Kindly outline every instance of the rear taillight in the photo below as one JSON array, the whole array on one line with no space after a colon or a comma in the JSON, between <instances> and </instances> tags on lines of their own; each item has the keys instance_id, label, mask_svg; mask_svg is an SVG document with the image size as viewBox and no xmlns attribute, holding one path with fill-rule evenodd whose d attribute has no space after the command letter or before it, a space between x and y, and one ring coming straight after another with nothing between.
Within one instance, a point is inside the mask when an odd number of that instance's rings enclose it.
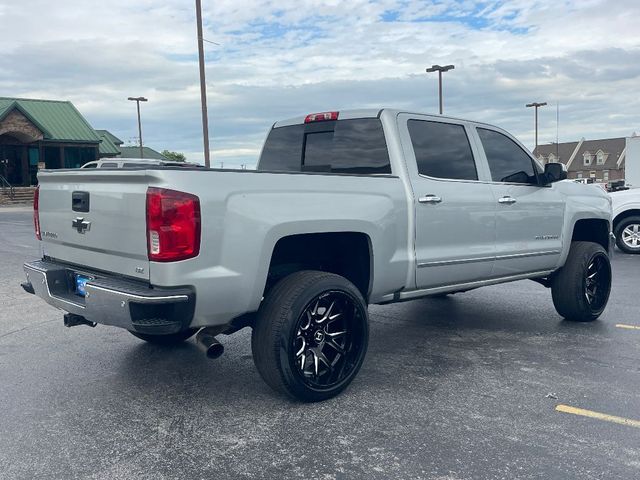
<instances>
[{"instance_id":1,"label":"rear taillight","mask_svg":"<svg viewBox=\"0 0 640 480\"><path fill-rule=\"evenodd\" d=\"M198 196L173 190L150 187L147 191L146 204L147 237L148 245L148 257L150 261L163 262L169 262L188 259L199 255L201 228L200 204Z\"/></svg>"},{"instance_id":2,"label":"rear taillight","mask_svg":"<svg viewBox=\"0 0 640 480\"><path fill-rule=\"evenodd\" d=\"M310 123L326 121L337 120L340 112L322 112L320 113L315 113L307 115L305 119L304 123Z\"/></svg>"},{"instance_id":3,"label":"rear taillight","mask_svg":"<svg viewBox=\"0 0 640 480\"><path fill-rule=\"evenodd\" d=\"M38 240L41 240L41 234L39 216L39 186L35 188L34 197L33 207L34 209L33 214L35 234Z\"/></svg>"}]
</instances>

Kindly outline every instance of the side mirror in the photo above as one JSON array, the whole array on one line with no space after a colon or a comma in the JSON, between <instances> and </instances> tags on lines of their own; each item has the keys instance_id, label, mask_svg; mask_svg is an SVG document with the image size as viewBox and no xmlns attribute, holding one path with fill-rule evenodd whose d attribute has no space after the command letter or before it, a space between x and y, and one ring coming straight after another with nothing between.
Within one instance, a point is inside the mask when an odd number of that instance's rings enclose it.
<instances>
[{"instance_id":1,"label":"side mirror","mask_svg":"<svg viewBox=\"0 0 640 480\"><path fill-rule=\"evenodd\" d=\"M552 162L545 165L544 172L544 179L546 184L552 183L567 179L567 173L566 166L562 163L556 163Z\"/></svg>"}]
</instances>

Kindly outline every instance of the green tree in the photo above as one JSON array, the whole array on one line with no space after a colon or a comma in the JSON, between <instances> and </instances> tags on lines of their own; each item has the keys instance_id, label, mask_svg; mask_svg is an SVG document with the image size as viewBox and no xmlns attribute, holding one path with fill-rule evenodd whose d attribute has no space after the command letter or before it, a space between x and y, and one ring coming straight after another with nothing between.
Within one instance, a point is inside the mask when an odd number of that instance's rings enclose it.
<instances>
[{"instance_id":1,"label":"green tree","mask_svg":"<svg viewBox=\"0 0 640 480\"><path fill-rule=\"evenodd\" d=\"M161 152L163 156L172 161L179 162L186 162L186 157L183 153L172 151L166 150L166 149Z\"/></svg>"}]
</instances>

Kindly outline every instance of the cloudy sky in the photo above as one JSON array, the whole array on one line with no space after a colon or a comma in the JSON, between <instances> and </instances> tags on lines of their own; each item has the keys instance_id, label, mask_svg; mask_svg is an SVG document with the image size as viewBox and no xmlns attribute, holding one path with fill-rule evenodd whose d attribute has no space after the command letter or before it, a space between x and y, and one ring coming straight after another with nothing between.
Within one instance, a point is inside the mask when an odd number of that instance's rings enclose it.
<instances>
[{"instance_id":1,"label":"cloudy sky","mask_svg":"<svg viewBox=\"0 0 640 480\"><path fill-rule=\"evenodd\" d=\"M445 76L445 113L496 124L516 134L528 147L533 145L533 111L523 106L531 101L546 101L551 105L540 110L540 144L556 140L556 102L560 103L559 141L629 135L640 130L640 28L640 3L636 0L504 0L484 1L456 0L202 0L206 39L220 45L206 44L207 80L213 162L227 165L254 164L267 130L275 120L317 111L386 106L429 112L437 112L437 75L425 73L425 67L435 63L453 63L457 67ZM150 101L143 105L143 135L148 146L185 152L190 160L201 161L202 149L194 1L188 0L60 0L0 0L0 95L71 100L95 128L106 128L129 143L137 136L135 105L125 97L143 95Z\"/></svg>"}]
</instances>

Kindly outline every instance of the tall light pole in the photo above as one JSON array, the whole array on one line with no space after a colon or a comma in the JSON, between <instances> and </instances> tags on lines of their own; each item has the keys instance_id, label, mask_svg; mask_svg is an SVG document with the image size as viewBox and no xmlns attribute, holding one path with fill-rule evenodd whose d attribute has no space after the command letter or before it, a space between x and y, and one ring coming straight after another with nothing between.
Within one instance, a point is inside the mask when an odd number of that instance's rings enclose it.
<instances>
[{"instance_id":1,"label":"tall light pole","mask_svg":"<svg viewBox=\"0 0 640 480\"><path fill-rule=\"evenodd\" d=\"M453 65L448 65L444 66L436 65L432 65L432 67L426 69L426 73L431 73L437 71L439 75L439 112L442 116L443 112L443 102L442 79L442 73L453 69L456 67Z\"/></svg>"},{"instance_id":2,"label":"tall light pole","mask_svg":"<svg viewBox=\"0 0 640 480\"><path fill-rule=\"evenodd\" d=\"M526 107L535 107L535 146L534 150L537 148L538 144L538 108L544 106L548 105L547 104L546 102L534 102L532 103L526 104Z\"/></svg>"},{"instance_id":3,"label":"tall light pole","mask_svg":"<svg viewBox=\"0 0 640 480\"><path fill-rule=\"evenodd\" d=\"M201 97L202 119L205 167L210 168L209 133L208 120L206 86L205 73L203 34L201 4L201 0L195 0L196 6L197 28L198 44L199 66Z\"/></svg>"},{"instance_id":4,"label":"tall light pole","mask_svg":"<svg viewBox=\"0 0 640 480\"><path fill-rule=\"evenodd\" d=\"M139 135L139 140L140 158L143 159L143 144L141 124L140 109L140 102L146 102L149 100L146 98L141 96L139 97L128 97L128 101L135 101L137 106L137 115Z\"/></svg>"}]
</instances>

